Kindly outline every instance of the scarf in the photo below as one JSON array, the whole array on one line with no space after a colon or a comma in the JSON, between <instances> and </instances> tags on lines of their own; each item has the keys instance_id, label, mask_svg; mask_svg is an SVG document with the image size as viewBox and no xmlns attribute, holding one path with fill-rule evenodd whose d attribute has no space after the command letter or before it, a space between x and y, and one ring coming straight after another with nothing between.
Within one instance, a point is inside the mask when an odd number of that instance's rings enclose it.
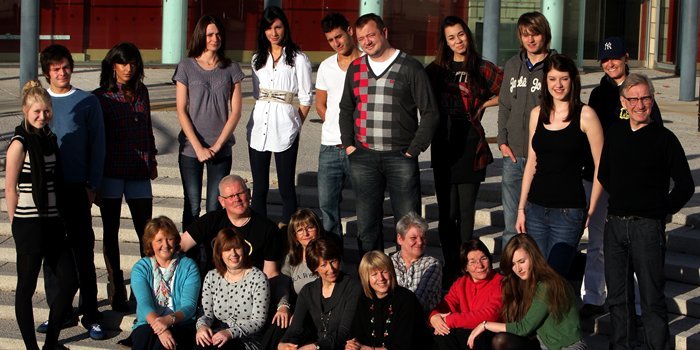
<instances>
[{"instance_id":1,"label":"scarf","mask_svg":"<svg viewBox=\"0 0 700 350\"><path fill-rule=\"evenodd\" d=\"M48 206L48 200L47 179L45 175L45 157L56 153L57 161L54 170L54 187L56 190L57 206L59 197L58 193L59 185L62 181L62 175L58 158L58 148L56 136L51 131L48 127L32 132L27 131L23 123L15 127L15 136L21 137L24 141L24 145L28 153L31 166L32 194L33 200L38 210L41 212L46 210Z\"/></svg>"},{"instance_id":2,"label":"scarf","mask_svg":"<svg viewBox=\"0 0 700 350\"><path fill-rule=\"evenodd\" d=\"M176 269L179 261L180 256L177 252L173 257L169 266L162 274L160 267L155 257L150 257L154 279L154 283L155 287L153 292L157 305L164 307L168 307L168 301L172 296L172 291L170 286L175 274Z\"/></svg>"}]
</instances>

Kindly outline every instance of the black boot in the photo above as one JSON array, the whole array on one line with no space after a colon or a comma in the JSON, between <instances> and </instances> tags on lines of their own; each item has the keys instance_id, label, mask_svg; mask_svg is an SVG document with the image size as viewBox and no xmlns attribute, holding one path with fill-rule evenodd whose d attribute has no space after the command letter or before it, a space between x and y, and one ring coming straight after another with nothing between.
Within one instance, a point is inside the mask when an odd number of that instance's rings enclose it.
<instances>
[{"instance_id":1,"label":"black boot","mask_svg":"<svg viewBox=\"0 0 700 350\"><path fill-rule=\"evenodd\" d=\"M123 277L123 272L120 270L113 272L113 276L112 280L108 285L108 295L110 304L113 311L122 312L127 312L130 310L129 305L127 302L127 295L126 288Z\"/></svg>"}]
</instances>

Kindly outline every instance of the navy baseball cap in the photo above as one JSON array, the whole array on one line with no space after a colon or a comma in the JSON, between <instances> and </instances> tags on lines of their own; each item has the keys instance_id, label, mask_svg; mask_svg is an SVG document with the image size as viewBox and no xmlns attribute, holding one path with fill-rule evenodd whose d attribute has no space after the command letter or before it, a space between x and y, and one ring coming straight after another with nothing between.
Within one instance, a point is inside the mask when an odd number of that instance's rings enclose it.
<instances>
[{"instance_id":1,"label":"navy baseball cap","mask_svg":"<svg viewBox=\"0 0 700 350\"><path fill-rule=\"evenodd\" d=\"M627 52L626 46L623 39L619 37L608 37L601 43L598 56L598 60L602 61L606 59L616 59L625 56Z\"/></svg>"}]
</instances>

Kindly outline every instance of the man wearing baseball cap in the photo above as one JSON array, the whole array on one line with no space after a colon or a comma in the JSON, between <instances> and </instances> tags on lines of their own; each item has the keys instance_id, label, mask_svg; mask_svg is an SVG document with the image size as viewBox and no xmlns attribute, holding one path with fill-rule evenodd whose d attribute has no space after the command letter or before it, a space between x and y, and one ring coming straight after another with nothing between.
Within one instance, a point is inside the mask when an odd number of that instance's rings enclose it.
<instances>
[{"instance_id":1,"label":"man wearing baseball cap","mask_svg":"<svg viewBox=\"0 0 700 350\"><path fill-rule=\"evenodd\" d=\"M601 42L598 57L601 67L605 74L601 79L600 85L592 90L588 104L595 110L605 133L614 124L620 122L629 123L629 114L621 105L619 88L630 73L628 64L629 56L624 40L619 37L609 37ZM580 312L582 317L586 318L604 313L603 305L606 298L606 289L604 271L603 244L603 232L607 210L608 195L604 190L599 200L598 208L589 221L588 232L589 237L584 278L581 288L583 306ZM584 166L583 177L588 200L590 199L594 169L592 155ZM655 102L651 108L651 120L663 126L660 111Z\"/></svg>"}]
</instances>

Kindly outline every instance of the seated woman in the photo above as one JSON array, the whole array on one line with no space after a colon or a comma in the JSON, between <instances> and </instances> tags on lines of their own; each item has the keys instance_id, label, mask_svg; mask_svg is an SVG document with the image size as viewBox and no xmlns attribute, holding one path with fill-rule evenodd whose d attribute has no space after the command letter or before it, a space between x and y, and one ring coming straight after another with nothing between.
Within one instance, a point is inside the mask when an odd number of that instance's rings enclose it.
<instances>
[{"instance_id":1,"label":"seated woman","mask_svg":"<svg viewBox=\"0 0 700 350\"><path fill-rule=\"evenodd\" d=\"M138 261L131 270L131 286L137 302L136 319L131 336L133 342L132 349L189 349L193 347L195 313L200 290L200 278L196 263L180 253L180 234L171 219L161 216L148 221L144 229L143 244L143 251L146 256Z\"/></svg>"},{"instance_id":2,"label":"seated woman","mask_svg":"<svg viewBox=\"0 0 700 350\"><path fill-rule=\"evenodd\" d=\"M296 211L291 217L287 230L289 246L289 251L284 260L281 270L282 274L270 280L271 288L274 284L276 292L272 296L273 306L277 309L269 311L274 313L271 324L264 332L262 344L264 349L276 349L280 340L289 324L292 314L292 308L302 287L318 278L308 267L306 263L305 250L309 242L320 237L323 231L318 217L312 210L304 208Z\"/></svg>"},{"instance_id":3,"label":"seated woman","mask_svg":"<svg viewBox=\"0 0 700 350\"><path fill-rule=\"evenodd\" d=\"M467 349L466 341L472 330L479 326L481 321L500 321L500 317L502 306L501 284L502 276L493 270L492 261L492 256L487 247L478 239L472 239L462 244L460 255L461 264L464 275L455 281L446 296L430 314L430 323L434 329L434 349ZM482 335L478 340L475 349L490 349L490 336Z\"/></svg>"},{"instance_id":4,"label":"seated woman","mask_svg":"<svg viewBox=\"0 0 700 350\"><path fill-rule=\"evenodd\" d=\"M506 323L492 322L485 319L479 326L475 327L468 339L468 344L472 349L478 336L486 330L496 333L492 341L492 349L497 350L515 349L522 350L540 350L540 340L548 349L577 350L586 349L586 344L582 341L579 319L571 287L564 279L547 264L535 241L527 234L519 234L511 239L504 249L500 264L501 270L505 275L502 282L503 304L503 319Z\"/></svg>"},{"instance_id":5,"label":"seated woman","mask_svg":"<svg viewBox=\"0 0 700 350\"><path fill-rule=\"evenodd\" d=\"M422 307L414 293L407 289L397 284L395 272L390 258L380 251L370 251L364 255L359 266L359 274L364 292L358 303L352 330L353 339L346 342L345 350L358 350L366 348L377 349L428 349L430 345L430 333L426 324Z\"/></svg>"},{"instance_id":6,"label":"seated woman","mask_svg":"<svg viewBox=\"0 0 700 350\"><path fill-rule=\"evenodd\" d=\"M341 248L332 238L322 237L308 243L305 251L306 263L310 271L314 272L319 278L305 285L300 291L295 307L295 313L289 328L283 337L278 347L279 350L291 350L314 349L329 350L342 349L349 338L353 318L361 291L359 283L347 275L340 271L341 257ZM315 328L314 334L310 334L305 326L310 318Z\"/></svg>"},{"instance_id":7,"label":"seated woman","mask_svg":"<svg viewBox=\"0 0 700 350\"><path fill-rule=\"evenodd\" d=\"M268 282L264 273L251 265L250 255L252 246L249 242L245 241L242 235L230 227L220 230L213 242L213 258L216 269L209 271L205 278L202 293L202 305L204 314L197 320L196 349L236 349L255 350L260 349L260 340L257 333L264 327L270 295Z\"/></svg>"}]
</instances>

